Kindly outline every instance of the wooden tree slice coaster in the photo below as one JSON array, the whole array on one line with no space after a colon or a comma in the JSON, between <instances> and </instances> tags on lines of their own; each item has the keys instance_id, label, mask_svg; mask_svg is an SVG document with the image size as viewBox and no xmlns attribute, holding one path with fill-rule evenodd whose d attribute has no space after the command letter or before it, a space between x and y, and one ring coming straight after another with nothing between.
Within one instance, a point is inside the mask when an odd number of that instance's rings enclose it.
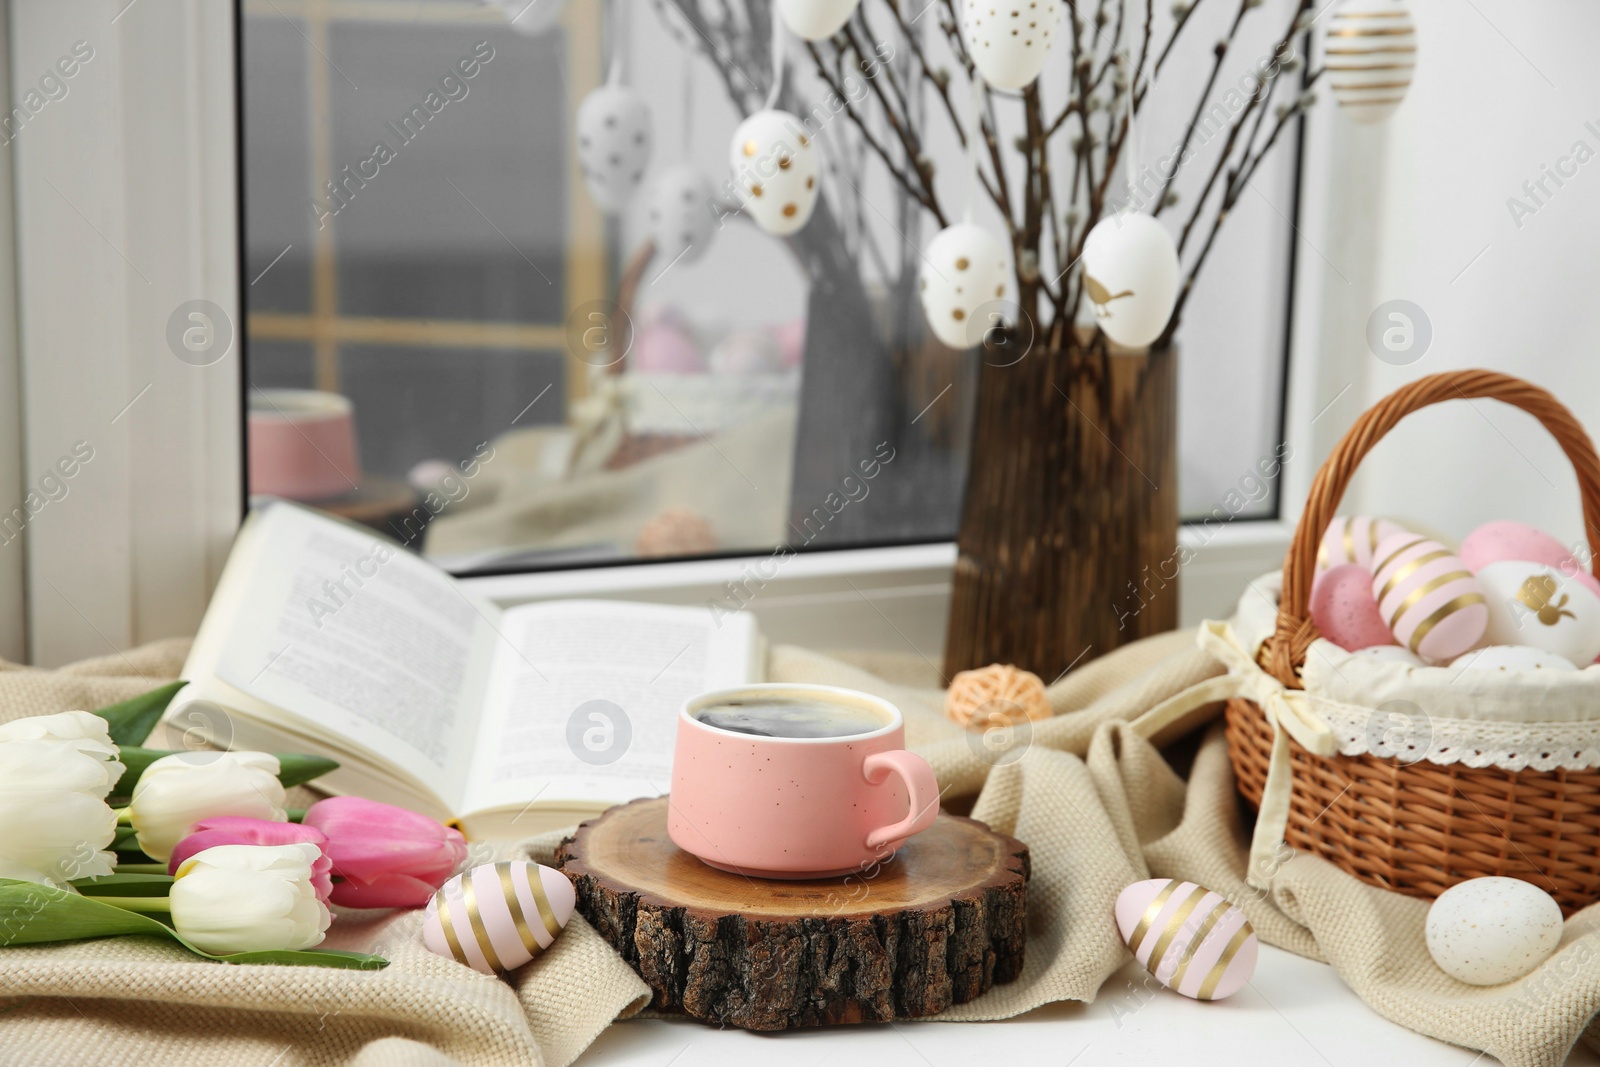
<instances>
[{"instance_id":1,"label":"wooden tree slice coaster","mask_svg":"<svg viewBox=\"0 0 1600 1067\"><path fill-rule=\"evenodd\" d=\"M710 868L672 843L666 828L667 797L622 804L583 824L557 848L556 861L576 886L577 909L653 989L652 1007L720 1025L767 1031L803 1026L892 1020L932 1015L1016 978L1022 969L1026 931L1025 883L1030 870L1027 846L972 819L942 814L931 828L911 839L902 849L860 873L828 879L784 881L751 878Z\"/></svg>"}]
</instances>

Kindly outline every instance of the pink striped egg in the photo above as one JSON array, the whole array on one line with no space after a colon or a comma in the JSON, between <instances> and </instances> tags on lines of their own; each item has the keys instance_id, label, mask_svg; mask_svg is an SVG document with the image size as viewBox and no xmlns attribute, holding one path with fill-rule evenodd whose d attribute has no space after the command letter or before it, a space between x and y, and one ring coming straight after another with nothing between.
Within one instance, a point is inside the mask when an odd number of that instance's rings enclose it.
<instances>
[{"instance_id":1,"label":"pink striped egg","mask_svg":"<svg viewBox=\"0 0 1600 1067\"><path fill-rule=\"evenodd\" d=\"M1243 912L1220 895L1188 881L1158 878L1133 883L1120 891L1115 906L1116 923L1123 938L1140 962L1162 985L1194 1000L1220 1000L1240 990L1255 972L1259 942Z\"/></svg>"},{"instance_id":2,"label":"pink striped egg","mask_svg":"<svg viewBox=\"0 0 1600 1067\"><path fill-rule=\"evenodd\" d=\"M1325 532L1319 547L1317 566L1319 572L1345 564L1356 564L1370 571L1373 565L1373 559L1379 545L1384 539L1394 534L1405 532L1403 527L1386 519L1378 519L1362 516L1342 516L1334 519Z\"/></svg>"},{"instance_id":3,"label":"pink striped egg","mask_svg":"<svg viewBox=\"0 0 1600 1067\"><path fill-rule=\"evenodd\" d=\"M1373 594L1381 615L1399 643L1428 660L1451 660L1477 646L1484 636L1490 617L1483 587L1457 556L1438 542L1402 530L1380 542L1374 561Z\"/></svg>"},{"instance_id":4,"label":"pink striped egg","mask_svg":"<svg viewBox=\"0 0 1600 1067\"><path fill-rule=\"evenodd\" d=\"M1356 651L1375 646L1394 645L1393 636L1384 621L1373 598L1371 573L1357 563L1338 565L1318 575L1313 584L1310 605L1311 619L1324 636L1347 651Z\"/></svg>"},{"instance_id":5,"label":"pink striped egg","mask_svg":"<svg viewBox=\"0 0 1600 1067\"><path fill-rule=\"evenodd\" d=\"M446 881L426 905L423 926L424 944L434 953L454 959L488 975L513 969L530 961L539 951L548 948L569 920L575 905L575 891L567 878L554 869L528 861L513 861L479 865Z\"/></svg>"}]
</instances>

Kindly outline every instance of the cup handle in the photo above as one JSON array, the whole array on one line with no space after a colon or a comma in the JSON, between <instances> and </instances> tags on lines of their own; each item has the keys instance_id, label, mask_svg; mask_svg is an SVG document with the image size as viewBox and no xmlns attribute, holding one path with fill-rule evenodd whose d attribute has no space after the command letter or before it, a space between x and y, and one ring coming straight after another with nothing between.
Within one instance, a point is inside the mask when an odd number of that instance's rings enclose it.
<instances>
[{"instance_id":1,"label":"cup handle","mask_svg":"<svg viewBox=\"0 0 1600 1067\"><path fill-rule=\"evenodd\" d=\"M930 827L939 813L939 788L932 768L923 758L904 750L893 750L868 755L862 766L868 783L881 784L891 772L898 775L907 788L910 800L908 816L899 822L872 831L866 838L867 848L878 848L890 842L905 839Z\"/></svg>"}]
</instances>

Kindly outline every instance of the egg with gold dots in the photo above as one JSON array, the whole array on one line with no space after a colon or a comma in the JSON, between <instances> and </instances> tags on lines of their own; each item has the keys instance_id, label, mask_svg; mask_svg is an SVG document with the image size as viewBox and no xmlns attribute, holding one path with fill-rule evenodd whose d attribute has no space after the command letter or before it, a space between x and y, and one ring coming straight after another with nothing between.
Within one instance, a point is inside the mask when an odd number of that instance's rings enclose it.
<instances>
[{"instance_id":1,"label":"egg with gold dots","mask_svg":"<svg viewBox=\"0 0 1600 1067\"><path fill-rule=\"evenodd\" d=\"M807 41L821 41L830 38L842 28L859 5L860 0L776 0L776 7L788 29L797 36Z\"/></svg>"},{"instance_id":2,"label":"egg with gold dots","mask_svg":"<svg viewBox=\"0 0 1600 1067\"><path fill-rule=\"evenodd\" d=\"M763 230L777 236L788 236L802 229L812 215L818 194L818 149L814 136L797 116L780 110L770 109L754 113L739 125L731 142L729 156L735 190L742 201L742 209Z\"/></svg>"},{"instance_id":3,"label":"egg with gold dots","mask_svg":"<svg viewBox=\"0 0 1600 1067\"><path fill-rule=\"evenodd\" d=\"M649 196L648 221L649 231L655 244L655 254L662 270L673 264L694 262L703 255L715 232L715 217L710 206L714 200L714 193L708 180L690 165L678 164L664 170L653 182Z\"/></svg>"},{"instance_id":4,"label":"egg with gold dots","mask_svg":"<svg viewBox=\"0 0 1600 1067\"><path fill-rule=\"evenodd\" d=\"M595 202L606 212L619 212L629 203L643 182L652 149L651 113L648 105L639 94L621 85L608 84L593 90L578 108L575 125L579 161L586 186Z\"/></svg>"},{"instance_id":5,"label":"egg with gold dots","mask_svg":"<svg viewBox=\"0 0 1600 1067\"><path fill-rule=\"evenodd\" d=\"M967 0L962 6L961 29L968 53L986 82L999 89L1018 90L1034 81L1043 69L1059 25L1061 5L1057 0Z\"/></svg>"},{"instance_id":6,"label":"egg with gold dots","mask_svg":"<svg viewBox=\"0 0 1600 1067\"><path fill-rule=\"evenodd\" d=\"M977 224L963 222L942 229L929 243L924 253L919 282L921 304L931 330L940 341L953 348L965 350L980 343L986 330L996 324L980 321L980 310L1004 296L1008 272L1008 260L1005 248L995 236Z\"/></svg>"},{"instance_id":7,"label":"egg with gold dots","mask_svg":"<svg viewBox=\"0 0 1600 1067\"><path fill-rule=\"evenodd\" d=\"M1141 349L1155 342L1165 329L1178 299L1179 263L1176 247L1163 224L1148 214L1128 212L1101 219L1086 238L1081 259L1085 297L1101 330L1117 345Z\"/></svg>"},{"instance_id":8,"label":"egg with gold dots","mask_svg":"<svg viewBox=\"0 0 1600 1067\"><path fill-rule=\"evenodd\" d=\"M1381 122L1394 112L1402 101L1412 81L1417 55L1416 27L1410 11L1401 0L1345 0L1329 15L1325 43L1325 66L1335 98L1351 119L1366 124Z\"/></svg>"},{"instance_id":9,"label":"egg with gold dots","mask_svg":"<svg viewBox=\"0 0 1600 1067\"><path fill-rule=\"evenodd\" d=\"M529 861L510 861L480 865L447 880L426 905L423 920L423 943L431 951L488 974L516 969L550 946L568 922L575 908L575 892L570 881L557 870Z\"/></svg>"}]
</instances>

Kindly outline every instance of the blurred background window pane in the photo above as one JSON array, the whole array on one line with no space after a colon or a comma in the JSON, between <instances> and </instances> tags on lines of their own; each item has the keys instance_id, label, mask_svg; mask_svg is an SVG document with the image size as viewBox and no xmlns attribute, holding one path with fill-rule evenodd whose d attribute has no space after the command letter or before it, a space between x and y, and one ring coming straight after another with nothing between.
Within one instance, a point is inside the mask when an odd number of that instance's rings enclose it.
<instances>
[{"instance_id":1,"label":"blurred background window pane","mask_svg":"<svg viewBox=\"0 0 1600 1067\"><path fill-rule=\"evenodd\" d=\"M946 540L957 530L977 357L945 348L923 330L914 285L931 222L907 204L844 119L821 131L823 194L808 228L785 242L718 207L732 130L766 91L766 0L709 4L688 0L242 0L246 334L252 492L291 496L382 529L459 572L810 547ZM1206 516L1279 440L1297 163L1293 150L1269 158L1223 232L1181 332L1180 495L1186 516ZM608 212L584 185L576 111L605 82L617 49L625 82L648 103L650 152L636 196ZM1172 59L1144 125L1146 155L1181 133L1210 54ZM802 113L823 90L802 47L791 42L787 106ZM708 10L725 11L750 32L712 39L696 29ZM931 138L940 172L959 176L963 156L944 130ZM836 505L862 461L880 465L864 496ZM1244 518L1276 514L1276 494L1254 501ZM1198 189L1204 174L1186 171L1178 190ZM943 48L930 17L924 47Z\"/></svg>"}]
</instances>

